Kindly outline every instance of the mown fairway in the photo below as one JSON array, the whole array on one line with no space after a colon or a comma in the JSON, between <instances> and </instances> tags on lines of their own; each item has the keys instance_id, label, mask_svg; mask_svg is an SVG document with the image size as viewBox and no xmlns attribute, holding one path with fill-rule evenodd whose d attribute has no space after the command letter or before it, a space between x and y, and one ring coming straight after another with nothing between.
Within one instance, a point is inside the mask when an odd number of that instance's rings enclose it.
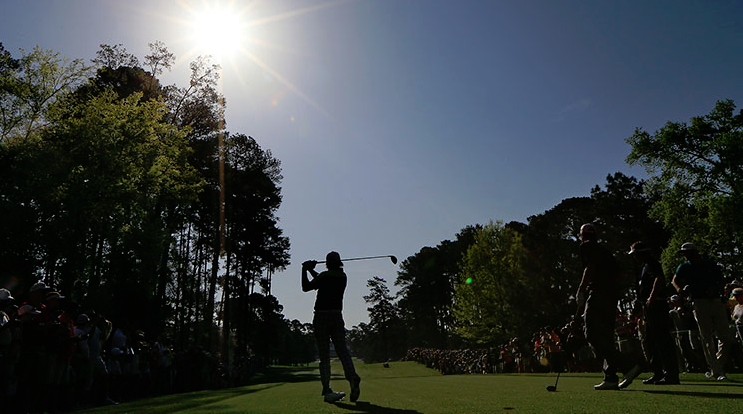
<instances>
[{"instance_id":1,"label":"mown fairway","mask_svg":"<svg viewBox=\"0 0 743 414\"><path fill-rule=\"evenodd\" d=\"M649 377L648 373L643 374L628 389L619 391L594 391L591 386L600 381L601 374L565 374L560 377L557 392L548 392L544 387L555 383L555 374L491 375L470 375L444 376L413 362L391 363L391 368L384 368L379 364L365 365L357 361L357 370L363 378L360 402L352 403L346 399L336 404L322 402L317 366L300 368L274 367L266 374L255 379L261 383L233 389L174 395L84 411L88 413L292 413L380 413L384 414L447 413L661 413L711 413L736 412L743 401L743 374L733 374L730 381L722 383L705 379L703 374L683 374L681 386L653 386L641 384L640 380ZM342 377L341 366L336 363L333 368L334 379L332 383L334 390L349 393L348 384Z\"/></svg>"}]
</instances>

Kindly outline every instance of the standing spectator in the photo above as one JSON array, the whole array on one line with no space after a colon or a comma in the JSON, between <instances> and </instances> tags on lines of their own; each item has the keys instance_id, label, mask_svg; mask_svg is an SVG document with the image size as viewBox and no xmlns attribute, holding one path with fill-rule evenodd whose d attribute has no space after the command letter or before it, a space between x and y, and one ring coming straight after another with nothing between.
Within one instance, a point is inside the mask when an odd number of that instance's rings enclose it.
<instances>
[{"instance_id":1,"label":"standing spectator","mask_svg":"<svg viewBox=\"0 0 743 414\"><path fill-rule=\"evenodd\" d=\"M75 391L77 403L86 406L89 402L89 396L91 389L93 378L93 366L90 357L90 353L89 338L92 327L90 324L90 318L85 314L80 314L75 321L74 336L76 340L76 345L72 363L73 370L75 374Z\"/></svg>"},{"instance_id":2,"label":"standing spectator","mask_svg":"<svg viewBox=\"0 0 743 414\"><path fill-rule=\"evenodd\" d=\"M13 334L12 330L15 326L13 306L14 300L9 290L2 288L0 291L0 402L0 413L5 413L11 405L11 397L10 386L14 377L15 362L12 353L11 347L13 338Z\"/></svg>"},{"instance_id":3,"label":"standing spectator","mask_svg":"<svg viewBox=\"0 0 743 414\"><path fill-rule=\"evenodd\" d=\"M735 299L737 303L733 310L732 316L738 333L739 339L743 339L740 336L741 329L743 326L743 288L738 287L734 289L731 293L731 297Z\"/></svg>"},{"instance_id":4,"label":"standing spectator","mask_svg":"<svg viewBox=\"0 0 743 414\"><path fill-rule=\"evenodd\" d=\"M171 373L172 359L172 354L169 346L170 342L166 335L163 332L153 346L152 352L153 356L154 376L154 382L157 388L156 393L159 394L166 394L172 391L172 377Z\"/></svg>"},{"instance_id":5,"label":"standing spectator","mask_svg":"<svg viewBox=\"0 0 743 414\"><path fill-rule=\"evenodd\" d=\"M40 312L32 304L24 304L17 311L21 326L21 343L19 361L17 365L18 379L18 388L16 402L16 411L25 412L31 411L38 412L43 410L44 394L42 393L46 372L45 360L46 354L44 345L45 341L45 331L39 320Z\"/></svg>"},{"instance_id":6,"label":"standing spectator","mask_svg":"<svg viewBox=\"0 0 743 414\"><path fill-rule=\"evenodd\" d=\"M45 400L48 409L55 410L62 408L69 402L67 388L70 384L70 376L69 369L75 345L72 339L74 335L74 322L65 310L66 298L56 291L51 291L46 294L45 306L42 310L40 317L41 321L44 325L45 335L46 361L45 359L47 372L45 378L46 393Z\"/></svg>"},{"instance_id":7,"label":"standing spectator","mask_svg":"<svg viewBox=\"0 0 743 414\"><path fill-rule=\"evenodd\" d=\"M674 339L671 335L671 322L669 318L667 299L667 288L666 281L661 264L651 253L651 249L641 242L636 242L631 247L629 255L642 266L641 274L637 291L638 296L634 308L634 314L643 316L645 323L645 335L650 366L653 372L652 376L642 381L645 384L653 384L664 385L679 384L679 370Z\"/></svg>"},{"instance_id":8,"label":"standing spectator","mask_svg":"<svg viewBox=\"0 0 743 414\"><path fill-rule=\"evenodd\" d=\"M581 243L580 256L584 267L583 276L576 296L580 303L585 302L584 314L585 334L588 341L593 347L599 361L604 360L604 378L602 383L594 386L595 390L615 390L628 387L641 371L640 366L632 361L629 357L619 352L614 339L615 316L617 311L618 294L619 288L618 283L619 275L616 262L610 252L603 246L599 244L595 229L592 224L584 224L580 230ZM620 383L617 373L621 371L624 375L624 380Z\"/></svg>"},{"instance_id":9,"label":"standing spectator","mask_svg":"<svg viewBox=\"0 0 743 414\"><path fill-rule=\"evenodd\" d=\"M318 350L320 358L320 368L321 380L323 388L322 393L326 402L334 402L343 398L345 393L333 391L330 387L330 363L329 344L331 340L342 363L346 379L349 381L351 391L350 400L353 402L357 401L360 393L360 385L361 379L357 374L345 342L345 328L342 313L343 298L347 282L347 277L342 268L343 264L339 254L333 251L328 253L326 257L326 266L328 270L318 274L314 269L317 263L316 261L307 261L302 264L302 287L303 291L317 290L313 322ZM314 277L311 281L307 276L308 272Z\"/></svg>"},{"instance_id":10,"label":"standing spectator","mask_svg":"<svg viewBox=\"0 0 743 414\"><path fill-rule=\"evenodd\" d=\"M111 376L111 389L114 399L121 402L125 397L129 398L128 387L124 379L129 372L130 355L129 348L129 340L128 336L129 324L128 320L124 319L113 333L111 339L111 345L109 357L109 372Z\"/></svg>"},{"instance_id":11,"label":"standing spectator","mask_svg":"<svg viewBox=\"0 0 743 414\"><path fill-rule=\"evenodd\" d=\"M728 380L725 374L725 366L731 354L733 339L728 327L730 318L725 303L727 299L722 296L725 284L725 280L719 267L710 258L701 256L695 244L685 243L680 247L680 252L687 260L678 267L672 281L675 288L684 297L688 297L692 303L695 318L698 324L703 346L704 355L710 370L707 375L720 381ZM719 357L716 348L717 338L720 342Z\"/></svg>"},{"instance_id":12,"label":"standing spectator","mask_svg":"<svg viewBox=\"0 0 743 414\"><path fill-rule=\"evenodd\" d=\"M92 376L91 394L92 402L113 405L119 404L110 398L110 378L109 371L103 359L103 343L107 341L111 334L112 328L112 323L101 315L89 310L86 314L90 315L91 323L91 327L88 340L89 354L92 367Z\"/></svg>"},{"instance_id":13,"label":"standing spectator","mask_svg":"<svg viewBox=\"0 0 743 414\"><path fill-rule=\"evenodd\" d=\"M738 368L743 368L743 337L740 336L743 332L743 288L739 287L734 287L730 293L730 298L735 301L735 305L732 310L733 323L731 326L732 334L737 340L733 347L732 358Z\"/></svg>"}]
</instances>

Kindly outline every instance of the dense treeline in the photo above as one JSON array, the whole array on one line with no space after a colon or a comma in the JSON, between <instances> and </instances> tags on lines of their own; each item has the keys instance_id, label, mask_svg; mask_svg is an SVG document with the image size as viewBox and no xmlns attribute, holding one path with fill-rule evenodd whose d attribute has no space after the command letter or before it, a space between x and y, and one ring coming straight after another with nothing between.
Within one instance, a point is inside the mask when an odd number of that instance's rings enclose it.
<instances>
[{"instance_id":1,"label":"dense treeline","mask_svg":"<svg viewBox=\"0 0 743 414\"><path fill-rule=\"evenodd\" d=\"M600 237L614 253L624 279L620 305L628 310L634 297L638 270L626 254L633 242L641 240L653 247L662 260L669 281L681 259L677 250L683 242L692 241L722 265L729 280L739 278L742 264L740 246L743 224L739 213L743 204L743 110L736 114L733 101L718 101L710 114L693 118L690 123L670 122L652 135L638 128L627 141L632 146L626 162L646 167L650 178L644 181L618 173L608 176L605 185L592 188L589 196L568 198L544 213L529 217L527 222L496 222L465 227L452 241L445 240L435 247L427 247L403 261L394 284L401 288L396 296L390 295L385 280L378 278L369 281L370 323L354 327L350 334L356 351L369 361L403 357L408 348L454 349L464 347L485 348L507 342L513 338L529 338L543 326L560 327L575 314L575 294L583 272L579 258L579 228L584 223L594 223L600 230Z\"/></svg>"},{"instance_id":2,"label":"dense treeline","mask_svg":"<svg viewBox=\"0 0 743 414\"><path fill-rule=\"evenodd\" d=\"M114 321L126 318L153 338L164 332L172 336L175 346L198 345L207 349L243 355L251 351L290 362L304 362L314 358L312 349L297 350L311 334L306 326L282 319L282 307L270 291L270 276L288 264L289 239L282 234L275 214L281 202L281 163L249 136L226 131L223 116L226 103L217 89L220 68L202 57L190 64L191 74L186 87L160 85L157 76L172 66L175 57L158 41L141 63L121 45L102 45L91 65L65 59L54 52L37 48L15 57L0 44L0 241L0 285L10 286L19 298L39 279L56 288L82 309L94 309ZM226 200L221 208L220 192Z\"/></svg>"}]
</instances>

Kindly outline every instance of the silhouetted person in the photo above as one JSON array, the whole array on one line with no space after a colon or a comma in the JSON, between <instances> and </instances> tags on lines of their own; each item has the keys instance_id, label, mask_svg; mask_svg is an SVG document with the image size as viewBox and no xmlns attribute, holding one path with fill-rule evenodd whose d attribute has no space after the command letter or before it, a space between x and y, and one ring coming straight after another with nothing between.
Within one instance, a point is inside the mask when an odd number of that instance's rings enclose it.
<instances>
[{"instance_id":1,"label":"silhouetted person","mask_svg":"<svg viewBox=\"0 0 743 414\"><path fill-rule=\"evenodd\" d=\"M730 357L734 339L729 329L730 316L726 307L727 298L723 296L725 282L724 277L719 267L710 259L700 255L696 246L691 243L685 243L680 247L680 252L687 260L678 267L672 281L673 285L682 297L687 298L691 301L702 341L705 358L711 371L706 374L709 378L713 377L720 381L728 380L725 374L725 366ZM720 345L718 353L716 338L719 339Z\"/></svg>"},{"instance_id":2,"label":"silhouetted person","mask_svg":"<svg viewBox=\"0 0 743 414\"><path fill-rule=\"evenodd\" d=\"M316 339L320 362L319 366L322 385L322 393L325 402L334 402L343 398L346 394L342 392L333 392L330 386L330 353L329 344L331 339L336 352L343 366L345 377L349 381L351 390L350 398L352 402L357 401L360 393L360 378L356 372L345 341L345 326L342 314L343 298L347 282L347 277L342 268L343 266L340 256L337 252L329 252L326 257L326 264L327 270L318 274L314 269L317 263L313 260L304 262L302 266L302 288L304 292L317 290L314 312L313 326ZM313 278L309 280L307 273L311 274Z\"/></svg>"},{"instance_id":3,"label":"silhouetted person","mask_svg":"<svg viewBox=\"0 0 743 414\"><path fill-rule=\"evenodd\" d=\"M640 372L641 368L617 349L614 337L615 316L617 311L618 294L619 286L617 265L611 253L603 246L598 243L595 229L592 224L584 224L580 230L581 243L580 256L584 267L583 276L576 296L580 305L585 296L584 321L584 329L586 338L593 348L599 361L604 361L604 378L602 383L594 386L595 390L615 390L628 387ZM624 380L619 383L618 372L624 373Z\"/></svg>"},{"instance_id":4,"label":"silhouetted person","mask_svg":"<svg viewBox=\"0 0 743 414\"><path fill-rule=\"evenodd\" d=\"M649 362L653 373L651 377L641 381L645 384L670 385L679 383L679 371L675 341L671 334L671 320L669 316L667 300L668 292L666 281L661 264L651 253L651 249L641 242L636 242L631 247L629 255L642 265L641 275L637 292L638 296L634 308L634 313L644 318L646 327L645 334Z\"/></svg>"}]
</instances>

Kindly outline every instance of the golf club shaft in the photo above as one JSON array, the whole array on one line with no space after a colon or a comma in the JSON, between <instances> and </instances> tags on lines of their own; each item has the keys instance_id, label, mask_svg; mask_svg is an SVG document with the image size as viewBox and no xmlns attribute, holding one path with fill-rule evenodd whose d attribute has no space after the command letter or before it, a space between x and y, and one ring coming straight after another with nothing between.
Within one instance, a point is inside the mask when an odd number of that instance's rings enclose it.
<instances>
[{"instance_id":1,"label":"golf club shaft","mask_svg":"<svg viewBox=\"0 0 743 414\"><path fill-rule=\"evenodd\" d=\"M369 259L388 258L392 259L393 263L396 263L397 260L391 255L382 255L380 256L356 257L357 258L345 258L340 260L344 262L347 261L365 260ZM318 264L326 263L326 261L317 261Z\"/></svg>"}]
</instances>

